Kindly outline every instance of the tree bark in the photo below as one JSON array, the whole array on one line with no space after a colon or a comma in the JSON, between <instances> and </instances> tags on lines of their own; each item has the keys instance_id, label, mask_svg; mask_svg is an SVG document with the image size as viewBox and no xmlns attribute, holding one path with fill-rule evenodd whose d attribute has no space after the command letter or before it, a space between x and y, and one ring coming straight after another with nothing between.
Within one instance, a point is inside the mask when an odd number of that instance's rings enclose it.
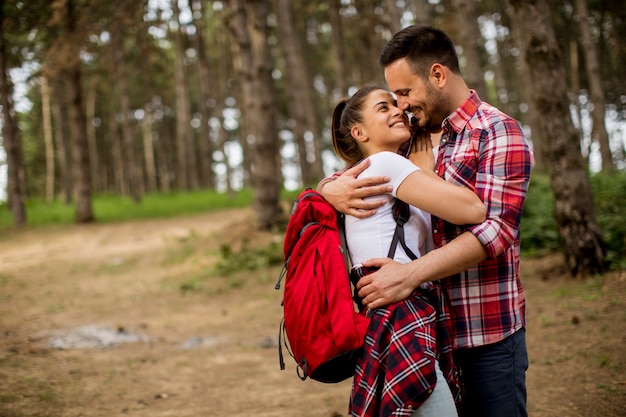
<instances>
[{"instance_id":1,"label":"tree bark","mask_svg":"<svg viewBox=\"0 0 626 417\"><path fill-rule=\"evenodd\" d=\"M135 143L131 115L131 109L129 89L124 52L124 42L122 21L118 20L114 25L112 37L113 57L114 55L116 81L119 87L120 117L123 145L123 160L126 167L124 179L127 183L131 199L137 204L141 202L143 192L141 171L135 149Z\"/></svg>"},{"instance_id":2,"label":"tree bark","mask_svg":"<svg viewBox=\"0 0 626 417\"><path fill-rule=\"evenodd\" d=\"M230 0L230 7L235 16L230 25L237 39L240 55L250 64L245 83L249 84L246 88L252 91L252 95L244 95L244 108L249 111L250 130L253 152L253 168L252 177L254 192L253 204L257 217L257 227L262 230L268 230L277 224L280 212L279 201L280 158L275 117L276 102L274 85L271 73L273 68L268 41L267 16L269 12L266 2L255 0Z\"/></svg>"},{"instance_id":3,"label":"tree bark","mask_svg":"<svg viewBox=\"0 0 626 417\"><path fill-rule=\"evenodd\" d=\"M96 128L93 122L96 115L96 93L98 81L97 77L94 76L88 83L86 102L87 137L89 148L92 186L96 192L103 191L101 187L99 163L98 150L96 134Z\"/></svg>"},{"instance_id":4,"label":"tree bark","mask_svg":"<svg viewBox=\"0 0 626 417\"><path fill-rule=\"evenodd\" d=\"M194 23L196 30L194 38L197 57L198 91L198 106L201 117L199 146L200 154L200 184L205 188L215 188L215 183L214 174L212 169L213 161L213 145L209 125L209 120L211 116L211 110L208 103L211 96L210 81L211 76L209 63L207 58L204 37L204 22L203 24L204 10L201 1L195 0L188 0L189 8L193 11Z\"/></svg>"},{"instance_id":5,"label":"tree bark","mask_svg":"<svg viewBox=\"0 0 626 417\"><path fill-rule=\"evenodd\" d=\"M605 122L605 99L602 84L602 76L600 72L600 64L592 38L586 0L574 0L575 10L579 17L579 24L588 80L589 81L590 97L593 104L592 117L593 121L592 138L599 142L602 161L602 168L604 171L611 172L615 170L610 147L609 138Z\"/></svg>"},{"instance_id":6,"label":"tree bark","mask_svg":"<svg viewBox=\"0 0 626 417\"><path fill-rule=\"evenodd\" d=\"M15 226L23 226L26 222L26 212L25 208L26 192L25 183L23 175L23 165L22 154L19 131L13 101L13 91L11 79L9 73L7 49L4 27L4 5L0 3L0 104L2 107L2 130L3 142L7 159L8 176L7 180L8 190L7 194L8 202L13 218Z\"/></svg>"},{"instance_id":7,"label":"tree bark","mask_svg":"<svg viewBox=\"0 0 626 417\"><path fill-rule=\"evenodd\" d=\"M303 53L304 48L301 42L302 37L298 34L294 24L295 17L289 0L276 0L276 7L278 19L278 28L280 35L280 42L285 60L285 69L288 87L289 104L288 108L291 116L295 123L293 130L297 146L302 183L306 186L315 185L323 176L323 169L321 157L322 135L316 116L316 105L313 86L307 68L306 60ZM312 139L308 144L305 137L308 131L312 133Z\"/></svg>"},{"instance_id":8,"label":"tree bark","mask_svg":"<svg viewBox=\"0 0 626 417\"><path fill-rule=\"evenodd\" d=\"M199 186L193 131L191 129L191 114L188 89L186 83L184 55L185 56L182 27L180 23L180 15L177 0L171 0L173 15L172 20L177 26L176 32L172 33L175 49L175 75L176 105L176 121L177 167L177 187L182 190L197 189Z\"/></svg>"},{"instance_id":9,"label":"tree bark","mask_svg":"<svg viewBox=\"0 0 626 417\"><path fill-rule=\"evenodd\" d=\"M541 137L550 139L541 141L541 149L550 177L555 203L554 210L555 218L561 239L566 262L572 274L594 274L604 271L604 245L602 233L596 221L593 197L586 170L579 146L579 138L571 120L565 80L566 76L560 49L557 43L552 24L549 7L545 0L508 0L514 10L514 24L518 26L517 33L521 36L520 42L533 82L530 87L540 118Z\"/></svg>"},{"instance_id":10,"label":"tree bark","mask_svg":"<svg viewBox=\"0 0 626 417\"><path fill-rule=\"evenodd\" d=\"M72 190L73 189L71 147L69 136L66 133L67 129L66 116L65 111L68 107L66 93L67 90L65 86L66 82L63 75L56 73L52 79L53 100L51 106L54 123L54 135L56 138L56 157L59 169L60 193L62 193L62 198L65 204L70 204L73 200Z\"/></svg>"},{"instance_id":11,"label":"tree bark","mask_svg":"<svg viewBox=\"0 0 626 417\"><path fill-rule=\"evenodd\" d=\"M53 202L55 195L55 169L54 144L51 115L51 104L50 89L47 77L45 76L40 77L42 108L42 123L45 149L46 171L46 183L45 196L46 202Z\"/></svg>"},{"instance_id":12,"label":"tree bark","mask_svg":"<svg viewBox=\"0 0 626 417\"><path fill-rule=\"evenodd\" d=\"M334 73L336 77L336 88L338 91L336 95L340 98L348 96L348 89L351 83L350 73L346 61L346 55L344 47L344 41L342 19L340 14L341 0L330 0L328 3L328 17L332 30L331 35L332 39L331 50L332 62L334 69Z\"/></svg>"},{"instance_id":13,"label":"tree bark","mask_svg":"<svg viewBox=\"0 0 626 417\"><path fill-rule=\"evenodd\" d=\"M483 60L484 50L484 41L478 25L478 18L475 7L474 0L453 0L453 6L455 10L455 15L459 23L457 26L459 34L459 39L455 42L462 46L463 50L462 56L465 58L466 63L463 73L469 87L477 91L478 95L485 101L489 101L486 85L484 78L484 64Z\"/></svg>"}]
</instances>

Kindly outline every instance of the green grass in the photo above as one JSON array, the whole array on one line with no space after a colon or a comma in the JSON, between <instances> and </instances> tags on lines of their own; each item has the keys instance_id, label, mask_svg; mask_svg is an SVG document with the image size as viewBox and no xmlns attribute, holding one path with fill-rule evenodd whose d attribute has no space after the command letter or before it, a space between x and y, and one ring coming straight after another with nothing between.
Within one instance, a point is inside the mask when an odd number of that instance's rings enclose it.
<instances>
[{"instance_id":1,"label":"green grass","mask_svg":"<svg viewBox=\"0 0 626 417\"><path fill-rule=\"evenodd\" d=\"M249 189L239 191L235 195L209 190L145 194L139 204L134 203L130 197L111 195L102 195L94 196L92 200L94 214L96 222L105 223L141 219L165 218L206 212L223 209L247 207L253 204L253 191ZM48 203L41 200L31 200L26 204L27 225L32 226L71 224L75 221L75 211L74 204L66 204L58 200ZM0 203L0 230L13 226L13 217L6 203ZM282 191L281 198L292 202L298 196L298 191Z\"/></svg>"},{"instance_id":2,"label":"green grass","mask_svg":"<svg viewBox=\"0 0 626 417\"><path fill-rule=\"evenodd\" d=\"M108 195L95 196L92 201L94 215L97 222L102 223L141 219L163 218L211 211L215 210L250 206L252 202L252 190L244 190L233 196L227 194L209 190L201 191L177 192L151 194L145 195L139 204L134 203L131 198L122 196ZM34 226L68 224L74 223L75 209L73 204L66 204L58 200L48 203L38 200L28 201L26 208L28 226ZM9 227L13 225L12 213L5 204L0 206L0 229Z\"/></svg>"}]
</instances>

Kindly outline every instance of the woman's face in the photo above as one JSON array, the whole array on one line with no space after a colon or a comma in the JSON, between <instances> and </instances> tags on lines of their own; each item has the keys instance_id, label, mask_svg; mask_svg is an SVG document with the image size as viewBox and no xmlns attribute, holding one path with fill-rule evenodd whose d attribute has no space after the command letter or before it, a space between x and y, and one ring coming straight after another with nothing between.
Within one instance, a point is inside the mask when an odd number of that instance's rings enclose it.
<instances>
[{"instance_id":1,"label":"woman's face","mask_svg":"<svg viewBox=\"0 0 626 417\"><path fill-rule=\"evenodd\" d=\"M364 103L362 111L363 118L363 122L355 127L360 130L361 138L356 138L365 149L367 155L386 150L396 152L399 146L410 138L410 132L408 119L404 112L397 107L395 101L390 93L382 89L380 90L375 90L369 94Z\"/></svg>"}]
</instances>

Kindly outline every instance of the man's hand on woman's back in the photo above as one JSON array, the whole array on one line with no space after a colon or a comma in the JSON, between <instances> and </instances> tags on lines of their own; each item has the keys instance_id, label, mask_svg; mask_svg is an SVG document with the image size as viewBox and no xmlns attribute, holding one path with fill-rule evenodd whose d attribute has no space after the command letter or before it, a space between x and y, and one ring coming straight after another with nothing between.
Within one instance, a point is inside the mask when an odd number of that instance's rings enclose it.
<instances>
[{"instance_id":1,"label":"man's hand on woman's back","mask_svg":"<svg viewBox=\"0 0 626 417\"><path fill-rule=\"evenodd\" d=\"M366 169L369 165L369 158L365 160L345 171L340 175L332 178L333 180L326 179L321 181L316 190L321 193L325 199L329 201L339 212L359 218L366 218L371 216L375 213L377 209L385 203L385 199L378 199L364 200L364 198L390 193L393 187L389 184L390 178L383 176L378 176L358 179L358 175Z\"/></svg>"}]
</instances>

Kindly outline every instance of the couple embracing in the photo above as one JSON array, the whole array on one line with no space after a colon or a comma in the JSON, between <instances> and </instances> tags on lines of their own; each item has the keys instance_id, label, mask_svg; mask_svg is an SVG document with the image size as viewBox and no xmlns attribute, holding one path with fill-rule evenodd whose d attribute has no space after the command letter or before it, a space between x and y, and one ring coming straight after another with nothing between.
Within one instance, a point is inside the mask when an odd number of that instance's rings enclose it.
<instances>
[{"instance_id":1,"label":"couple embracing","mask_svg":"<svg viewBox=\"0 0 626 417\"><path fill-rule=\"evenodd\" d=\"M525 376L528 364L525 336L525 298L519 275L519 226L534 158L518 122L482 100L466 84L461 75L454 46L447 34L433 27L416 25L400 30L384 48L379 58L391 93L379 87L365 87L335 107L332 128L334 151L350 168L319 183L318 190L338 211L345 213L347 240L362 308L369 310L372 318L353 383L350 404L351 416L453 416L502 417L527 416ZM392 259L385 257L396 225L391 212L396 198L410 204L411 217L405 227L406 243L418 256L414 261L399 249ZM431 137L441 138L433 145Z\"/></svg>"}]
</instances>

